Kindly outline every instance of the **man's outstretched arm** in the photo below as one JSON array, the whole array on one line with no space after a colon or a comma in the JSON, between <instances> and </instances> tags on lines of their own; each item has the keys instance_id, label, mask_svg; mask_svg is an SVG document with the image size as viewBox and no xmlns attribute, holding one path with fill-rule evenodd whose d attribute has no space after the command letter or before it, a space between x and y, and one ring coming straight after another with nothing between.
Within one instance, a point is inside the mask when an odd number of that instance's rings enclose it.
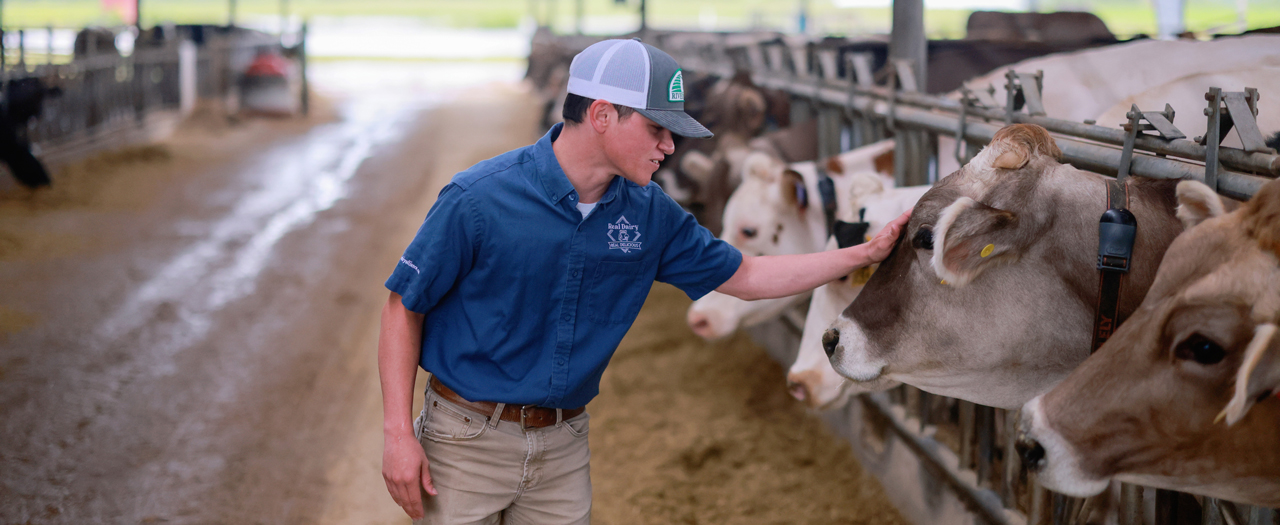
<instances>
[{"instance_id":1,"label":"man's outstretched arm","mask_svg":"<svg viewBox=\"0 0 1280 525\"><path fill-rule=\"evenodd\" d=\"M421 349L423 316L404 308L399 294L392 292L382 310L378 352L378 365L383 398L384 420L384 439L383 474L389 493L411 518L420 519L425 514L420 491L435 495L436 491L431 481L425 454L414 433L412 418L413 391Z\"/></svg>"},{"instance_id":2,"label":"man's outstretched arm","mask_svg":"<svg viewBox=\"0 0 1280 525\"><path fill-rule=\"evenodd\" d=\"M719 292L746 300L764 299L791 296L810 290L847 274L858 268L879 262L888 256L910 216L908 211L887 225L872 240L854 247L808 254L744 257L741 266L731 278L718 288Z\"/></svg>"}]
</instances>

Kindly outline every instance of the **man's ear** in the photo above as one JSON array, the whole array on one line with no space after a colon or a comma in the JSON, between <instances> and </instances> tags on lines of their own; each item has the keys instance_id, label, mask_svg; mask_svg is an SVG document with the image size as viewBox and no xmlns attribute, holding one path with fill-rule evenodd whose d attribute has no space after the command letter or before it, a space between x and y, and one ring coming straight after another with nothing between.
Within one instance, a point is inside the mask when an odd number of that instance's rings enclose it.
<instances>
[{"instance_id":1,"label":"man's ear","mask_svg":"<svg viewBox=\"0 0 1280 525\"><path fill-rule=\"evenodd\" d=\"M1205 184L1192 180L1185 180L1178 183L1176 189L1176 195L1178 203L1176 214L1183 224L1185 229L1189 229L1207 219L1223 215L1226 211L1221 197Z\"/></svg>"},{"instance_id":2,"label":"man's ear","mask_svg":"<svg viewBox=\"0 0 1280 525\"><path fill-rule=\"evenodd\" d=\"M1022 249L1017 243L1018 216L1012 212L995 208L966 197L961 197L943 210L933 231L934 251L931 263L938 277L955 286L962 286L970 282L984 270L999 262L1014 260L1020 256Z\"/></svg>"},{"instance_id":3,"label":"man's ear","mask_svg":"<svg viewBox=\"0 0 1280 525\"><path fill-rule=\"evenodd\" d=\"M611 103L603 99L596 99L590 104L586 113L586 119L597 133L603 133L613 124L617 122L617 115L616 110Z\"/></svg>"},{"instance_id":4,"label":"man's ear","mask_svg":"<svg viewBox=\"0 0 1280 525\"><path fill-rule=\"evenodd\" d=\"M1244 357L1236 375L1234 395L1220 417L1225 417L1227 425L1233 425L1244 417L1254 404L1280 392L1280 338L1276 338L1277 324L1266 323L1258 326L1255 330L1255 336L1246 349Z\"/></svg>"}]
</instances>

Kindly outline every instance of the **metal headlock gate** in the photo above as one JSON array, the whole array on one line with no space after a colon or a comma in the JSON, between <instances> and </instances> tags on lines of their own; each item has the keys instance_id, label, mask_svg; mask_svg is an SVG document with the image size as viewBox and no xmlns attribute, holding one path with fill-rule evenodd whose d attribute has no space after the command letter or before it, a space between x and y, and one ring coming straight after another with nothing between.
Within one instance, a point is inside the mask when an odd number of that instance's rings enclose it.
<instances>
[{"instance_id":1,"label":"metal headlock gate","mask_svg":"<svg viewBox=\"0 0 1280 525\"><path fill-rule=\"evenodd\" d=\"M305 23L294 39L299 43L290 49L282 46L280 37L261 32L216 26L183 26L169 29L168 37L157 42L137 43L133 51L125 56L113 50L95 51L90 38L87 51L65 63L54 63L53 28L48 28L48 50L27 50L24 31L0 32L0 99L9 104L11 85L25 81L37 82L45 88L56 89L43 97L43 110L22 129L35 155L46 163L73 159L94 151L150 140L168 133L200 100L216 105L221 112L234 113L233 100L241 73L260 51L295 52L305 73ZM302 112L306 113L307 95L304 75L300 104ZM14 41L6 50L5 39ZM130 30L122 27L112 32Z\"/></svg>"},{"instance_id":2,"label":"metal headlock gate","mask_svg":"<svg viewBox=\"0 0 1280 525\"><path fill-rule=\"evenodd\" d=\"M1066 162L1082 169L1113 176L1141 175L1146 177L1201 180L1230 198L1247 199L1280 172L1280 157L1266 147L1255 121L1259 96L1257 90L1225 91L1216 87L1206 93L1208 126L1204 137L1187 140L1173 125L1173 111L1133 107L1125 130L1046 117L1040 99L1044 78L1040 72L1007 71L1004 100L996 100L989 86L966 86L960 100L920 93L910 60L890 60L889 86L875 85L869 56L772 36L760 41L728 43L728 34L650 33L645 35L674 56L685 69L727 78L746 71L758 86L787 91L818 120L820 156L828 156L893 135L899 142L895 177L899 185L927 184L937 179L937 136L944 135L958 138L954 154L961 166L1006 123L1032 123L1053 132ZM891 498L917 523L950 523L958 519L973 523L1067 525L1084 522L1106 503L1094 498L1082 500L1051 493L1037 485L1033 475L1023 469L1014 448L1017 413L935 395L905 385L886 392L859 396L843 410L826 412L821 416L853 444L864 465L884 483ZM1277 511L1164 490L1123 484L1119 497L1117 521L1123 525L1225 524L1280 525ZM784 364L793 360L804 316L792 310L779 322L750 331ZM1220 146L1221 139L1234 126L1243 144L1242 150Z\"/></svg>"}]
</instances>

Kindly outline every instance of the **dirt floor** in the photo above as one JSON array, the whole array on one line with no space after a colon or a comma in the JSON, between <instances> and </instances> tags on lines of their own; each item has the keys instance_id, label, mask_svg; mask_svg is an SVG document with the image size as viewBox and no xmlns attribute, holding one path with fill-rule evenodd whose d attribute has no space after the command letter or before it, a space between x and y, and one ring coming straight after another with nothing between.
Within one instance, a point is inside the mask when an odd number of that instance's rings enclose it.
<instances>
[{"instance_id":1,"label":"dirt floor","mask_svg":"<svg viewBox=\"0 0 1280 525\"><path fill-rule=\"evenodd\" d=\"M537 139L533 97L515 86L490 86L442 97L378 95L336 102L310 120L226 122L201 118L162 143L108 153L56 170L53 190L34 193L0 182L0 523L408 523L381 481L381 409L374 355L383 281L447 177L472 163ZM874 481L864 475L846 447L785 395L782 369L744 338L708 345L693 337L682 322L689 300L670 287L658 285L605 377L601 396L590 405L596 523L901 523Z\"/></svg>"}]
</instances>

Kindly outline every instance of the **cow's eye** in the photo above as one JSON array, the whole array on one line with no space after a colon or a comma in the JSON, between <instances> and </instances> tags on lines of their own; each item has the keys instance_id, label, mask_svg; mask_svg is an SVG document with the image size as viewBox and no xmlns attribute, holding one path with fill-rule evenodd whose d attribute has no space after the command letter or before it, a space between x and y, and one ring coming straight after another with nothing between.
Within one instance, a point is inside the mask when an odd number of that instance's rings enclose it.
<instances>
[{"instance_id":1,"label":"cow's eye","mask_svg":"<svg viewBox=\"0 0 1280 525\"><path fill-rule=\"evenodd\" d=\"M1226 351L1218 344L1212 340L1198 333L1195 333L1177 344L1174 351L1175 357L1183 360L1192 359L1203 365L1212 365L1220 362L1226 357Z\"/></svg>"},{"instance_id":2,"label":"cow's eye","mask_svg":"<svg viewBox=\"0 0 1280 525\"><path fill-rule=\"evenodd\" d=\"M917 249L930 250L934 250L933 241L933 234L931 229L924 227L920 227L912 240L912 246Z\"/></svg>"},{"instance_id":3,"label":"cow's eye","mask_svg":"<svg viewBox=\"0 0 1280 525\"><path fill-rule=\"evenodd\" d=\"M757 237L758 232L756 228L748 227L741 228L741 233L744 237L749 239Z\"/></svg>"}]
</instances>

